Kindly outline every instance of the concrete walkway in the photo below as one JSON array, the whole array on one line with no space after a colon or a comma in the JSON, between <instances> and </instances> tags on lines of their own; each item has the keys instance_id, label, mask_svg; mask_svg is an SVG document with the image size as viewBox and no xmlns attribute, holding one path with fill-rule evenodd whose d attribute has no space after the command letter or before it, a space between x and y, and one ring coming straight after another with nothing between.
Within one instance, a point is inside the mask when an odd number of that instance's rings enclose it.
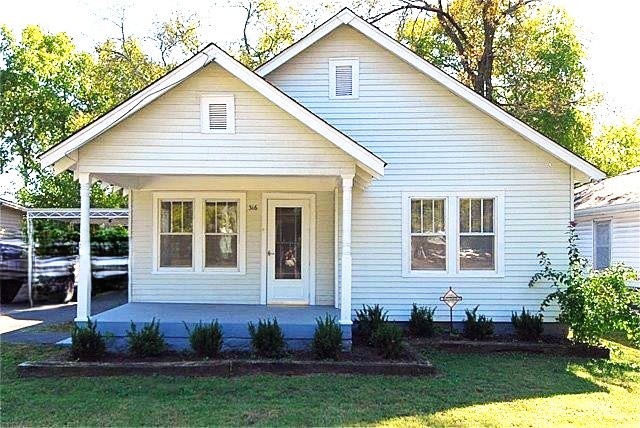
<instances>
[{"instance_id":1,"label":"concrete walkway","mask_svg":"<svg viewBox=\"0 0 640 428\"><path fill-rule=\"evenodd\" d=\"M32 308L26 303L9 304L0 306L0 342L43 344L54 344L70 336L68 331L55 331L53 325L72 322L76 314L76 302L64 304L51 304L37 305ZM107 292L94 296L92 300L92 313L100 313L126 303L127 299L127 290L118 290Z\"/></svg>"}]
</instances>

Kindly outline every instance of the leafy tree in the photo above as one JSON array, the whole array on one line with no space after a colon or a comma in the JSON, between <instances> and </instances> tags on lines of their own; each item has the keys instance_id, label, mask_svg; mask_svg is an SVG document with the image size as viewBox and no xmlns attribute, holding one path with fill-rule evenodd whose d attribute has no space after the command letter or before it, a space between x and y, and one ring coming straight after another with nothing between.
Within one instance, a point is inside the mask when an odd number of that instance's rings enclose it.
<instances>
[{"instance_id":1,"label":"leafy tree","mask_svg":"<svg viewBox=\"0 0 640 428\"><path fill-rule=\"evenodd\" d=\"M585 73L583 47L579 41L572 20L560 9L539 6L539 0L452 0L448 2L417 0L402 0L394 7L371 18L372 23L385 17L399 14L398 37L415 51L483 96L569 149L581 154L591 133L591 117L583 110L595 100L584 93Z\"/></svg>"},{"instance_id":2,"label":"leafy tree","mask_svg":"<svg viewBox=\"0 0 640 428\"><path fill-rule=\"evenodd\" d=\"M607 127L596 137L592 141L587 149L586 157L599 168L610 176L619 174L625 171L636 167L640 167L640 117L632 123L624 123L618 126L611 126Z\"/></svg>"},{"instance_id":3,"label":"leafy tree","mask_svg":"<svg viewBox=\"0 0 640 428\"><path fill-rule=\"evenodd\" d=\"M235 55L238 60L251 69L255 68L265 62L295 41L307 29L313 25L317 17L318 12L323 9L331 9L329 5L321 4L309 6L291 5L284 7L276 0L242 0L236 5L243 10L245 15L243 26L243 33Z\"/></svg>"}]
</instances>

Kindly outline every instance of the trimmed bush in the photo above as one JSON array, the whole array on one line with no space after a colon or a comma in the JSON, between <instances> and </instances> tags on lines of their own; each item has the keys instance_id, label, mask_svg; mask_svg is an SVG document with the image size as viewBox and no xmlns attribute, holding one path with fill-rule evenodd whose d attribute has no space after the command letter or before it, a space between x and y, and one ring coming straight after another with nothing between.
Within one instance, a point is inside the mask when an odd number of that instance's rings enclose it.
<instances>
[{"instance_id":1,"label":"trimmed bush","mask_svg":"<svg viewBox=\"0 0 640 428\"><path fill-rule=\"evenodd\" d=\"M511 322L519 339L526 341L535 341L539 340L543 331L543 315L541 314L533 315L523 307L520 316L515 312L512 313Z\"/></svg>"},{"instance_id":2,"label":"trimmed bush","mask_svg":"<svg viewBox=\"0 0 640 428\"><path fill-rule=\"evenodd\" d=\"M159 320L153 318L152 322L144 325L144 326L139 332L134 322L132 320L130 329L127 333L129 353L137 357L151 357L158 356L164 352L166 348L166 343L163 335L160 331L159 324Z\"/></svg>"},{"instance_id":3,"label":"trimmed bush","mask_svg":"<svg viewBox=\"0 0 640 428\"><path fill-rule=\"evenodd\" d=\"M388 321L387 311L384 311L382 307L377 304L372 307L363 305L362 310L356 310L356 332L363 340L372 345L372 339L373 333L385 323Z\"/></svg>"},{"instance_id":4,"label":"trimmed bush","mask_svg":"<svg viewBox=\"0 0 640 428\"><path fill-rule=\"evenodd\" d=\"M481 340L489 337L494 333L494 328L492 319L488 318L484 315L477 315L478 305L472 310L464 310L467 318L464 321L463 336L472 340Z\"/></svg>"},{"instance_id":5,"label":"trimmed bush","mask_svg":"<svg viewBox=\"0 0 640 428\"><path fill-rule=\"evenodd\" d=\"M402 343L403 337L403 330L397 325L389 323L385 323L376 329L372 336L372 343L378 350L385 359L397 358L401 354L403 347Z\"/></svg>"},{"instance_id":6,"label":"trimmed bush","mask_svg":"<svg viewBox=\"0 0 640 428\"><path fill-rule=\"evenodd\" d=\"M312 344L312 348L317 358L323 359L327 358L338 359L342 351L342 330L339 324L334 317L331 317L327 314L324 319L320 318L317 319L317 324Z\"/></svg>"},{"instance_id":7,"label":"trimmed bush","mask_svg":"<svg viewBox=\"0 0 640 428\"><path fill-rule=\"evenodd\" d=\"M71 346L71 357L80 360L93 360L101 357L105 354L106 348L105 338L97 330L97 322L92 322L88 317L87 321L87 325L82 327L76 325L73 330L71 337L72 341Z\"/></svg>"},{"instance_id":8,"label":"trimmed bush","mask_svg":"<svg viewBox=\"0 0 640 428\"><path fill-rule=\"evenodd\" d=\"M285 345L285 341L283 333L275 317L271 320L269 319L259 320L257 326L253 322L249 322L248 328L251 338L251 342L254 352L261 357L274 358L280 357L284 353Z\"/></svg>"},{"instance_id":9,"label":"trimmed bush","mask_svg":"<svg viewBox=\"0 0 640 428\"><path fill-rule=\"evenodd\" d=\"M433 317L436 308L431 308L424 306L421 307L414 303L413 305L409 322L409 333L414 336L421 337L431 337L434 333L434 326Z\"/></svg>"},{"instance_id":10,"label":"trimmed bush","mask_svg":"<svg viewBox=\"0 0 640 428\"><path fill-rule=\"evenodd\" d=\"M215 320L208 324L200 322L194 326L192 330L184 323L189 335L189 341L192 348L196 355L203 357L214 358L220 355L223 343L223 332L217 320Z\"/></svg>"}]
</instances>

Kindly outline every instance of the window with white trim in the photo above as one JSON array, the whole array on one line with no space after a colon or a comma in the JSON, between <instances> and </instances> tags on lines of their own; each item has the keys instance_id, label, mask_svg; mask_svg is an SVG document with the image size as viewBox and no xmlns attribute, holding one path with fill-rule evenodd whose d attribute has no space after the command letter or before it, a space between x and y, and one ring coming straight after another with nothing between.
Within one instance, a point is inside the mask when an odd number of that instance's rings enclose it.
<instances>
[{"instance_id":1,"label":"window with white trim","mask_svg":"<svg viewBox=\"0 0 640 428\"><path fill-rule=\"evenodd\" d=\"M446 234L445 199L411 199L411 270L421 270L446 271L447 267Z\"/></svg>"},{"instance_id":2,"label":"window with white trim","mask_svg":"<svg viewBox=\"0 0 640 428\"><path fill-rule=\"evenodd\" d=\"M352 58L342 58L338 59L329 59L329 98L334 99L356 99L359 95L359 60Z\"/></svg>"},{"instance_id":3,"label":"window with white trim","mask_svg":"<svg viewBox=\"0 0 640 428\"><path fill-rule=\"evenodd\" d=\"M189 200L161 200L160 204L159 257L159 266L173 268L191 268L193 260L193 202Z\"/></svg>"},{"instance_id":4,"label":"window with white trim","mask_svg":"<svg viewBox=\"0 0 640 428\"><path fill-rule=\"evenodd\" d=\"M229 94L222 95L203 95L201 98L201 129L203 133L235 133L235 115L234 96Z\"/></svg>"},{"instance_id":5,"label":"window with white trim","mask_svg":"<svg viewBox=\"0 0 640 428\"><path fill-rule=\"evenodd\" d=\"M611 220L598 220L594 222L594 231L593 235L594 243L594 253L593 262L594 268L598 270L607 268L610 266L611 258Z\"/></svg>"},{"instance_id":6,"label":"window with white trim","mask_svg":"<svg viewBox=\"0 0 640 428\"><path fill-rule=\"evenodd\" d=\"M496 248L495 217L494 213L495 205L493 198L460 198L459 203L459 262L458 266L460 271L469 270L495 270L495 252Z\"/></svg>"},{"instance_id":7,"label":"window with white trim","mask_svg":"<svg viewBox=\"0 0 640 428\"><path fill-rule=\"evenodd\" d=\"M238 268L238 201L213 201L205 200L204 233L205 240L204 245L204 268Z\"/></svg>"}]
</instances>

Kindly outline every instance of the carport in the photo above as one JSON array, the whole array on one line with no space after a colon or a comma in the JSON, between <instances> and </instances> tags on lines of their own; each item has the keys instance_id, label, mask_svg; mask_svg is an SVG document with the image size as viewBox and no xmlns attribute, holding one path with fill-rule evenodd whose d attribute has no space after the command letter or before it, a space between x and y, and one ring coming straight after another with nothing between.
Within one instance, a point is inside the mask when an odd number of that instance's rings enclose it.
<instances>
[{"instance_id":1,"label":"carport","mask_svg":"<svg viewBox=\"0 0 640 428\"><path fill-rule=\"evenodd\" d=\"M32 208L27 210L26 214L27 228L28 254L28 294L30 306L33 306L33 295L32 291L34 255L34 231L33 224L34 220L39 219L60 220L72 223L80 223L81 210L78 208ZM129 219L129 209L97 209L90 209L89 217L92 224L126 225L130 230Z\"/></svg>"}]
</instances>

